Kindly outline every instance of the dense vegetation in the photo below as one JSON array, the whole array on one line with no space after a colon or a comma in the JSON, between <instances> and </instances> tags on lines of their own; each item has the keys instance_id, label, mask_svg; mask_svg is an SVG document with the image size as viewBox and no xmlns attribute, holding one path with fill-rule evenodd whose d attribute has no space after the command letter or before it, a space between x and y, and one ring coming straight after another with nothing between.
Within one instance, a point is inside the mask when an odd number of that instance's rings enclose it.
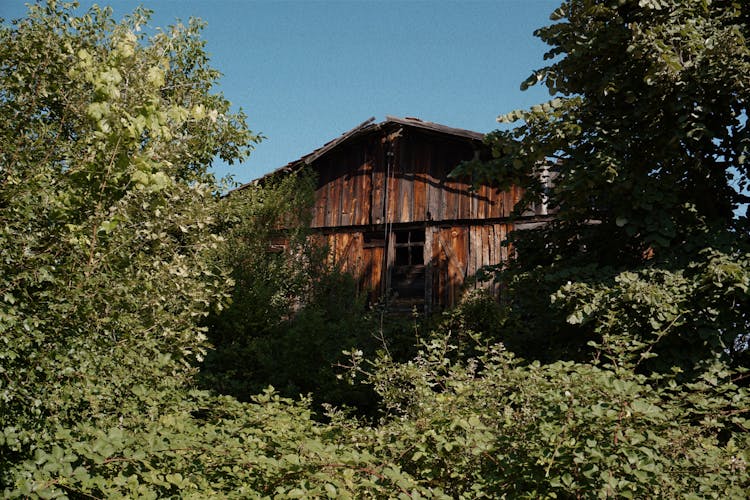
<instances>
[{"instance_id":1,"label":"dense vegetation","mask_svg":"<svg viewBox=\"0 0 750 500\"><path fill-rule=\"evenodd\" d=\"M530 199L548 196L559 217L547 227L512 235L518 259L500 273L512 300L501 306L480 295L416 330L412 347L403 346L360 310L350 281L329 268L304 231L305 196L305 176L219 199L220 188L208 171L213 157L241 160L258 140L212 86L220 75L208 65L197 21L151 33L143 9L118 24L100 8L78 15L73 7L52 2L31 7L27 19L0 27L0 485L6 497L437 497L577 497L744 498L750 488L747 386L750 266L746 204L750 7L735 1L636 0L569 0L553 13L554 24L537 32L551 47L552 64L526 82L547 84L554 100L504 117L522 124L489 137L497 157L486 164L464 166L477 176L525 185ZM285 394L310 393L314 401L353 405L356 411L330 409L324 419L310 400L282 398L265 384L276 383ZM556 187L543 193L536 170L544 158L558 159ZM280 225L298 225L285 250L271 253ZM313 361L310 354L350 368L339 372ZM368 387L343 385L336 375Z\"/></svg>"}]
</instances>

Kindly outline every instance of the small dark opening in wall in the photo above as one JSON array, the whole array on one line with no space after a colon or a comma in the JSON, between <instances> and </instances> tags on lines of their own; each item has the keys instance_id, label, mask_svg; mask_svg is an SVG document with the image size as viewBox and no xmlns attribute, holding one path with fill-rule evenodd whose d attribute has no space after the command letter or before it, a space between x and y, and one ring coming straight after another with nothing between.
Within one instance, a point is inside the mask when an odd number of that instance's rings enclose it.
<instances>
[{"instance_id":1,"label":"small dark opening in wall","mask_svg":"<svg viewBox=\"0 0 750 500\"><path fill-rule=\"evenodd\" d=\"M414 246L410 248L411 252L410 259L412 265L420 265L424 264L424 249L423 245L421 246Z\"/></svg>"},{"instance_id":2,"label":"small dark opening in wall","mask_svg":"<svg viewBox=\"0 0 750 500\"><path fill-rule=\"evenodd\" d=\"M406 230L394 231L395 243L395 255L394 264L397 266L411 266L424 264L424 249L425 233L424 229L416 229L412 230Z\"/></svg>"},{"instance_id":3,"label":"small dark opening in wall","mask_svg":"<svg viewBox=\"0 0 750 500\"><path fill-rule=\"evenodd\" d=\"M409 248L403 247L397 247L395 257L395 266L406 266L410 265L410 255Z\"/></svg>"},{"instance_id":4,"label":"small dark opening in wall","mask_svg":"<svg viewBox=\"0 0 750 500\"><path fill-rule=\"evenodd\" d=\"M394 292L394 304L398 307L406 309L425 303L425 268L424 261L425 229L395 230L392 238L395 252L391 277L391 285Z\"/></svg>"}]
</instances>

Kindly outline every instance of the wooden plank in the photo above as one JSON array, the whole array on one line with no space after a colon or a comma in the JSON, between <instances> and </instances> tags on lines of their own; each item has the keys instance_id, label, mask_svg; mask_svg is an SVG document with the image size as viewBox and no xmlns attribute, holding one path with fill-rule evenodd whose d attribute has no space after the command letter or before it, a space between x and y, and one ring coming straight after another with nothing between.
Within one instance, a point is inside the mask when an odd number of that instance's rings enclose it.
<instances>
[{"instance_id":1,"label":"wooden plank","mask_svg":"<svg viewBox=\"0 0 750 500\"><path fill-rule=\"evenodd\" d=\"M485 198L484 205L483 214L484 218L491 218L493 210L493 204L496 203L495 197L494 193L495 189L486 185L482 185L482 192Z\"/></svg>"},{"instance_id":2,"label":"wooden plank","mask_svg":"<svg viewBox=\"0 0 750 500\"><path fill-rule=\"evenodd\" d=\"M444 303L447 307L455 305L460 297L460 292L466 277L467 247L467 230L463 227L453 227L441 230L438 236L441 252L441 256L446 256L441 261L441 276L444 276L444 281L441 285L441 297L444 297Z\"/></svg>"},{"instance_id":3,"label":"wooden plank","mask_svg":"<svg viewBox=\"0 0 750 500\"><path fill-rule=\"evenodd\" d=\"M441 270L440 277L441 279L440 286L441 306L446 307L449 303L450 284L449 263L449 259L445 252L443 245L440 245L440 259L441 261L440 266ZM442 229L441 229L440 234L441 240L443 237L445 232L445 237L448 237L448 232Z\"/></svg>"},{"instance_id":4,"label":"wooden plank","mask_svg":"<svg viewBox=\"0 0 750 500\"><path fill-rule=\"evenodd\" d=\"M466 181L466 179L463 179L457 184L461 192L458 199L459 200L458 207L458 219L472 219L471 205L473 196L469 189L470 185ZM453 167L457 166L459 162L457 162Z\"/></svg>"},{"instance_id":5,"label":"wooden plank","mask_svg":"<svg viewBox=\"0 0 750 500\"><path fill-rule=\"evenodd\" d=\"M433 268L434 264L433 251L433 235L436 228L429 226L425 228L424 256L425 268L425 289L424 293L425 303L425 313L428 314L433 310L434 299L433 294Z\"/></svg>"},{"instance_id":6,"label":"wooden plank","mask_svg":"<svg viewBox=\"0 0 750 500\"><path fill-rule=\"evenodd\" d=\"M383 271L384 247L373 247L367 250L370 254L370 260L369 262L371 266L370 277L369 277L372 289L378 297L382 296L383 288Z\"/></svg>"},{"instance_id":7,"label":"wooden plank","mask_svg":"<svg viewBox=\"0 0 750 500\"><path fill-rule=\"evenodd\" d=\"M462 281L465 277L465 272L461 263L458 252L464 253L459 248L461 241L456 228L449 228L445 238L441 234L440 241L440 245L448 260L448 264L452 266L460 274Z\"/></svg>"},{"instance_id":8,"label":"wooden plank","mask_svg":"<svg viewBox=\"0 0 750 500\"><path fill-rule=\"evenodd\" d=\"M315 228L323 226L325 221L325 205L327 185L324 185L316 189L311 223L311 227Z\"/></svg>"},{"instance_id":9,"label":"wooden plank","mask_svg":"<svg viewBox=\"0 0 750 500\"><path fill-rule=\"evenodd\" d=\"M335 166L336 174L336 201L334 225L338 226L345 225L342 220L344 212L348 204L346 188L347 190L347 159L343 151L336 156Z\"/></svg>"},{"instance_id":10,"label":"wooden plank","mask_svg":"<svg viewBox=\"0 0 750 500\"><path fill-rule=\"evenodd\" d=\"M365 225L370 223L372 196L371 192L372 188L372 169L373 165L372 150L372 143L368 141L363 150L362 165L359 173L360 185L358 196L359 200L356 223L360 225Z\"/></svg>"},{"instance_id":11,"label":"wooden plank","mask_svg":"<svg viewBox=\"0 0 750 500\"><path fill-rule=\"evenodd\" d=\"M470 234L470 253L471 267L470 272L474 276L481 266L481 228L476 226L472 226Z\"/></svg>"},{"instance_id":12,"label":"wooden plank","mask_svg":"<svg viewBox=\"0 0 750 500\"><path fill-rule=\"evenodd\" d=\"M400 222L411 222L415 219L413 218L414 184L414 167L411 161L409 150L409 137L405 130L398 142L398 150L397 154L400 176L398 177L400 182L400 203L399 218Z\"/></svg>"},{"instance_id":13,"label":"wooden plank","mask_svg":"<svg viewBox=\"0 0 750 500\"><path fill-rule=\"evenodd\" d=\"M386 217L385 222L387 223L400 222L399 211L400 206L399 199L400 184L398 178L400 174L398 158L398 139L394 138L390 149L386 161L390 164L390 168L387 164L386 169L388 177L386 184L386 189L388 190L387 197Z\"/></svg>"},{"instance_id":14,"label":"wooden plank","mask_svg":"<svg viewBox=\"0 0 750 500\"><path fill-rule=\"evenodd\" d=\"M427 210L427 190L426 175L427 169L424 160L424 144L412 135L409 142L410 152L410 163L414 172L413 189L413 203L412 220L417 221L423 221L427 220L426 214Z\"/></svg>"},{"instance_id":15,"label":"wooden plank","mask_svg":"<svg viewBox=\"0 0 750 500\"><path fill-rule=\"evenodd\" d=\"M340 160L338 162L339 176L341 188L340 202L339 225L348 226L352 224L352 214L354 198L352 190L353 180L351 173L354 168L351 163L352 152L353 148L350 146L343 149L339 155Z\"/></svg>"},{"instance_id":16,"label":"wooden plank","mask_svg":"<svg viewBox=\"0 0 750 500\"><path fill-rule=\"evenodd\" d=\"M503 194L499 192L496 188L488 186L488 195L489 201L486 213L488 218L499 217L503 212Z\"/></svg>"},{"instance_id":17,"label":"wooden plank","mask_svg":"<svg viewBox=\"0 0 750 500\"><path fill-rule=\"evenodd\" d=\"M329 188L326 215L326 225L330 227L337 225L337 222L340 205L339 189L339 185L335 170L335 165L332 160L330 157L327 168L330 170Z\"/></svg>"},{"instance_id":18,"label":"wooden plank","mask_svg":"<svg viewBox=\"0 0 750 500\"><path fill-rule=\"evenodd\" d=\"M481 217L479 213L481 186L477 186L475 190L470 193L470 203L469 218L473 219L477 219Z\"/></svg>"},{"instance_id":19,"label":"wooden plank","mask_svg":"<svg viewBox=\"0 0 750 500\"><path fill-rule=\"evenodd\" d=\"M373 166L371 182L371 224L379 224L383 223L384 203L384 192L385 153L383 143L379 140L375 145L373 162Z\"/></svg>"},{"instance_id":20,"label":"wooden plank","mask_svg":"<svg viewBox=\"0 0 750 500\"><path fill-rule=\"evenodd\" d=\"M462 280L461 284L465 281L468 257L467 239L468 232L466 227L456 227L452 232L453 246L456 259L456 264L460 272Z\"/></svg>"},{"instance_id":21,"label":"wooden plank","mask_svg":"<svg viewBox=\"0 0 750 500\"><path fill-rule=\"evenodd\" d=\"M442 308L445 304L446 283L447 279L446 273L447 271L447 259L440 243L440 240L443 236L443 229L439 228L435 234L436 238L433 243L433 251L437 261L436 272L436 279L437 297L438 305Z\"/></svg>"},{"instance_id":22,"label":"wooden plank","mask_svg":"<svg viewBox=\"0 0 750 500\"><path fill-rule=\"evenodd\" d=\"M324 227L326 223L326 218L328 194L330 187L329 185L328 170L324 168L320 168L318 171L318 183L316 191L316 200L314 216L314 220L312 224L313 227Z\"/></svg>"},{"instance_id":23,"label":"wooden plank","mask_svg":"<svg viewBox=\"0 0 750 500\"><path fill-rule=\"evenodd\" d=\"M361 174L364 145L362 141L358 141L357 147L353 147L349 155L350 170L349 171L349 190L350 194L349 213L349 225L358 225L358 215L361 202L360 200L361 184L360 178Z\"/></svg>"},{"instance_id":24,"label":"wooden plank","mask_svg":"<svg viewBox=\"0 0 750 500\"><path fill-rule=\"evenodd\" d=\"M470 226L466 228L467 236L467 259L466 270L467 276L473 276L476 271L474 256L473 242L474 238L474 226Z\"/></svg>"},{"instance_id":25,"label":"wooden plank","mask_svg":"<svg viewBox=\"0 0 750 500\"><path fill-rule=\"evenodd\" d=\"M338 256L337 260L339 269L344 272L355 273L355 262L352 258L351 251L356 241L356 236L350 233L342 233L339 235L338 250L337 248Z\"/></svg>"},{"instance_id":26,"label":"wooden plank","mask_svg":"<svg viewBox=\"0 0 750 500\"><path fill-rule=\"evenodd\" d=\"M457 217L457 211L458 203L455 182L447 177L450 172L448 157L448 150L443 143L437 145L439 161L441 165L442 177L445 181L442 183L443 189L443 211L441 220L455 220Z\"/></svg>"},{"instance_id":27,"label":"wooden plank","mask_svg":"<svg viewBox=\"0 0 750 500\"><path fill-rule=\"evenodd\" d=\"M426 191L427 205L427 209L426 220L441 220L441 215L440 213L442 202L441 198L442 192L440 188L440 177L434 154L432 145L423 141L423 150L426 173L427 193Z\"/></svg>"},{"instance_id":28,"label":"wooden plank","mask_svg":"<svg viewBox=\"0 0 750 500\"><path fill-rule=\"evenodd\" d=\"M491 264L490 257L490 246L492 243L490 240L490 235L488 230L486 225L485 227L484 225L482 233L482 265L487 266Z\"/></svg>"}]
</instances>

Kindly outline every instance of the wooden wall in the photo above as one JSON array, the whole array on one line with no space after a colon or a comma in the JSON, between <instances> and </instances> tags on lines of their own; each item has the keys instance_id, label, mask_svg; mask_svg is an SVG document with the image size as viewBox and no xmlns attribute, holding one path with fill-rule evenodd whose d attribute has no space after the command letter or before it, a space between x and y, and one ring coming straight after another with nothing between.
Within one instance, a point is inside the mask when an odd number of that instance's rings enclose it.
<instances>
[{"instance_id":1,"label":"wooden wall","mask_svg":"<svg viewBox=\"0 0 750 500\"><path fill-rule=\"evenodd\" d=\"M494 282L484 283L476 282L473 278L477 271L484 266L500 265L508 259L508 248L500 245L511 228L510 224L490 223L478 225L425 226L424 262L425 266L425 290L424 303L431 307L448 307L456 304L464 293L469 289L488 288L494 293L498 293L498 285ZM354 230L323 233L322 240L329 248L330 263L342 271L351 273L357 280L360 288L370 294L370 300L378 300L385 289L394 262L393 237L381 242L366 241L366 233Z\"/></svg>"},{"instance_id":2,"label":"wooden wall","mask_svg":"<svg viewBox=\"0 0 750 500\"><path fill-rule=\"evenodd\" d=\"M496 219L508 216L522 193L516 189L501 193L488 185L481 186L475 191L471 191L468 180L449 179L448 175L460 162L472 159L479 144L475 141L442 135L438 135L407 127L389 132L373 133L348 141L314 162L319 177L312 226L316 228L323 228L432 221Z\"/></svg>"},{"instance_id":3,"label":"wooden wall","mask_svg":"<svg viewBox=\"0 0 750 500\"><path fill-rule=\"evenodd\" d=\"M499 286L495 281L479 282L473 278L477 271L484 266L496 266L508 260L508 248L500 244L511 229L511 225L498 223L482 225L457 225L445 227L428 228L426 247L431 265L427 274L426 297L432 297L428 302L434 307L447 307L455 305L466 291L481 288L489 289L495 296L499 291Z\"/></svg>"},{"instance_id":4,"label":"wooden wall","mask_svg":"<svg viewBox=\"0 0 750 500\"><path fill-rule=\"evenodd\" d=\"M487 287L497 294L499 285L493 283L476 283L473 277L481 267L501 264L508 260L508 250L500 244L512 227L506 220L522 194L519 188L503 192L486 185L472 190L467 179L455 179L447 177L461 162L475 157L482 144L476 140L409 127L392 126L374 130L349 139L315 160L313 165L319 176L312 225L330 250L331 264L355 276L361 289L370 294L371 300L378 300L388 291L399 290L413 302L424 288L424 297L419 297L419 304L430 310L455 305L467 289ZM414 230L424 239L422 260L416 265L396 265L396 232Z\"/></svg>"}]
</instances>

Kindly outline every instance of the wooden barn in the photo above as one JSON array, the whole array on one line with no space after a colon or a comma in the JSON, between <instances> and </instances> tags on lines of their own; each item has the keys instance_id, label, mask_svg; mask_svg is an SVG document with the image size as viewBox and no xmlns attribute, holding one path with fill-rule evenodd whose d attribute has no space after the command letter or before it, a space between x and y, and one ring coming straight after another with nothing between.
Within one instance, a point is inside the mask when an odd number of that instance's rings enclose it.
<instances>
[{"instance_id":1,"label":"wooden barn","mask_svg":"<svg viewBox=\"0 0 750 500\"><path fill-rule=\"evenodd\" d=\"M309 166L317 173L318 181L311 225L319 238L329 246L332 263L355 276L363 290L397 308L417 307L427 312L455 304L467 288L488 287L497 292L495 283L475 283L471 278L483 266L500 264L508 259L508 248L500 244L514 226L509 217L522 192L516 188L502 192L484 184L472 190L470 179L450 178L449 174L462 162L488 154L481 133L449 127L412 118L389 117L379 124L372 118L309 154L273 172L268 176L281 175Z\"/></svg>"}]
</instances>

